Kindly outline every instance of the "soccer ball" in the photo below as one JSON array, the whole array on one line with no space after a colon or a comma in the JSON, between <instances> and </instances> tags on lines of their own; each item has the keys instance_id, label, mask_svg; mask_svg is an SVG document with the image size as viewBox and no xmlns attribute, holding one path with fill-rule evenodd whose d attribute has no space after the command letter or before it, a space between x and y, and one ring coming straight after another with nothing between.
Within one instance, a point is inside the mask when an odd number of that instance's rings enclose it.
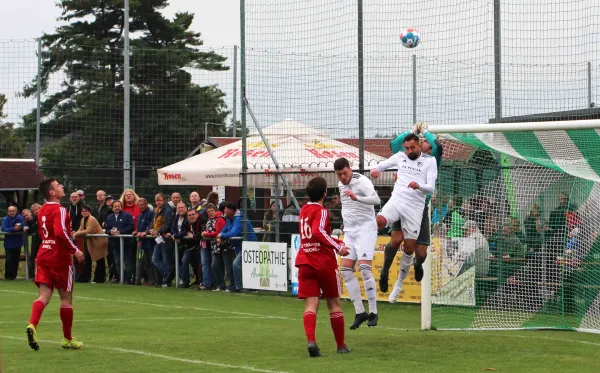
<instances>
[{"instance_id":1,"label":"soccer ball","mask_svg":"<svg viewBox=\"0 0 600 373\"><path fill-rule=\"evenodd\" d=\"M420 35L417 29L411 28L405 28L400 35L400 38L403 46L407 48L413 48L417 46L420 42Z\"/></svg>"}]
</instances>

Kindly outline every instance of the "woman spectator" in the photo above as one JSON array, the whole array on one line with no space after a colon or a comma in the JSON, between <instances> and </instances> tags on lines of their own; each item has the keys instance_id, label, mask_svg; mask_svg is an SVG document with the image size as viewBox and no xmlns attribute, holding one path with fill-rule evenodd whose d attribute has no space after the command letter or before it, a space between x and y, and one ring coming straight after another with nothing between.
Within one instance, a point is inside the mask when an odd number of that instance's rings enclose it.
<instances>
[{"instance_id":1,"label":"woman spectator","mask_svg":"<svg viewBox=\"0 0 600 373\"><path fill-rule=\"evenodd\" d=\"M166 244L164 240L171 238L170 228L173 216L172 210L168 204L164 194L160 193L155 196L155 202L156 206L154 219L152 227L149 232L154 238L162 237L161 242L156 244L153 251L152 262L156 269L155 280L156 278L156 286L165 287L170 286L169 279L173 270L173 253L172 246Z\"/></svg>"},{"instance_id":2,"label":"woman spectator","mask_svg":"<svg viewBox=\"0 0 600 373\"><path fill-rule=\"evenodd\" d=\"M276 201L272 201L269 210L265 212L262 225L264 230L263 238L263 242L270 242L274 241L275 236L274 235L276 224L278 224L280 220L276 210Z\"/></svg>"},{"instance_id":3,"label":"woman spectator","mask_svg":"<svg viewBox=\"0 0 600 373\"><path fill-rule=\"evenodd\" d=\"M212 270L216 287L215 291L221 291L226 289L225 279L228 275L231 281L233 277L233 264L234 254L232 248L228 246L225 242L218 243L215 239L221 232L225 225L226 221L221 212L217 209L216 205L209 203L206 207L206 211L209 219L206 225L206 229L202 234L203 238L211 239L209 242L212 255Z\"/></svg>"},{"instance_id":4,"label":"woman spectator","mask_svg":"<svg viewBox=\"0 0 600 373\"><path fill-rule=\"evenodd\" d=\"M95 217L91 215L92 209L87 205L83 205L81 211L82 218L78 231L73 232L73 238L83 237L83 248L85 256L85 265L83 273L78 276L78 282L90 282L92 267L92 261L96 261L96 267L94 273L93 283L101 283L105 282L106 273L105 262L105 258L108 253L108 241L106 237L84 237L88 234L103 234L104 231Z\"/></svg>"},{"instance_id":5,"label":"woman spectator","mask_svg":"<svg viewBox=\"0 0 600 373\"><path fill-rule=\"evenodd\" d=\"M131 189L126 189L123 193L119 199L123 207L123 212L127 212L133 217L134 227L134 232L137 232L137 226L139 218L141 212L137 203L140 197ZM130 257L128 262L132 263L136 263L137 259L137 240L130 240L131 249L127 251Z\"/></svg>"}]
</instances>

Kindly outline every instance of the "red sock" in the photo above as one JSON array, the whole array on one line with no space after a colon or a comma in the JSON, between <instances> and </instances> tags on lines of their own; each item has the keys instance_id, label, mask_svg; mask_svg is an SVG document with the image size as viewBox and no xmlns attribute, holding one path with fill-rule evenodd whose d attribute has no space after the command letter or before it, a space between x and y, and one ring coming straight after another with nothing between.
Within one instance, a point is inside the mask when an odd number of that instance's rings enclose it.
<instances>
[{"instance_id":1,"label":"red sock","mask_svg":"<svg viewBox=\"0 0 600 373\"><path fill-rule=\"evenodd\" d=\"M73 311L72 306L61 306L60 311L60 316L62 323L63 334L66 339L71 340L72 340L71 332L73 319Z\"/></svg>"},{"instance_id":2,"label":"red sock","mask_svg":"<svg viewBox=\"0 0 600 373\"><path fill-rule=\"evenodd\" d=\"M307 337L307 341L310 342L315 342L316 319L316 313L309 311L304 312L303 320L305 333Z\"/></svg>"},{"instance_id":3,"label":"red sock","mask_svg":"<svg viewBox=\"0 0 600 373\"><path fill-rule=\"evenodd\" d=\"M341 312L330 313L330 321L338 349L346 346L344 340L345 329L343 313Z\"/></svg>"},{"instance_id":4,"label":"red sock","mask_svg":"<svg viewBox=\"0 0 600 373\"><path fill-rule=\"evenodd\" d=\"M46 305L41 301L37 300L33 302L31 314L29 322L29 324L33 324L36 328L41 318L41 317Z\"/></svg>"}]
</instances>

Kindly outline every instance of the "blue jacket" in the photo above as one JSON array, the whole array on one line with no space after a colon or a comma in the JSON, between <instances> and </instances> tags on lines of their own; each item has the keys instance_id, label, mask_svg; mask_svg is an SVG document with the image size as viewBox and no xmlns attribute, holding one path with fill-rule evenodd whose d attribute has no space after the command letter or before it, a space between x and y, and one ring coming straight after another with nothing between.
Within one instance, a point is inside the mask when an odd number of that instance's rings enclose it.
<instances>
[{"instance_id":1,"label":"blue jacket","mask_svg":"<svg viewBox=\"0 0 600 373\"><path fill-rule=\"evenodd\" d=\"M106 220L106 227L105 229L106 233L110 235L110 233L113 227L117 229L121 234L132 234L134 230L134 224L132 215L126 212L120 212L117 219L114 213L107 215ZM120 243L119 238L109 238L109 245L112 249L114 247L119 247ZM124 244L126 245L131 242L131 238L124 238Z\"/></svg>"},{"instance_id":2,"label":"blue jacket","mask_svg":"<svg viewBox=\"0 0 600 373\"><path fill-rule=\"evenodd\" d=\"M242 216L240 211L238 210L233 218L226 218L226 224L221 233L221 239L228 239L232 237L242 237L243 233L243 229ZM247 236L247 241L257 241L257 237L255 233L252 224L248 219L246 226ZM232 240L231 244L234 249L236 254L240 253L242 249L242 240Z\"/></svg>"},{"instance_id":3,"label":"blue jacket","mask_svg":"<svg viewBox=\"0 0 600 373\"><path fill-rule=\"evenodd\" d=\"M23 218L19 213L13 218L7 216L2 219L2 224L1 228L2 232L8 233L12 233L16 232L18 233L22 233L25 226L25 222ZM5 235L4 240L4 247L14 249L19 248L23 246L23 234L17 234L13 235L10 235ZM21 231L15 231L15 226L18 222L21 224Z\"/></svg>"},{"instance_id":4,"label":"blue jacket","mask_svg":"<svg viewBox=\"0 0 600 373\"><path fill-rule=\"evenodd\" d=\"M154 218L154 211L149 208L146 211L142 212L138 218L137 228L137 232L144 232L148 233L152 226ZM154 240L149 238L141 239L141 248L146 251L153 250L155 244Z\"/></svg>"}]
</instances>

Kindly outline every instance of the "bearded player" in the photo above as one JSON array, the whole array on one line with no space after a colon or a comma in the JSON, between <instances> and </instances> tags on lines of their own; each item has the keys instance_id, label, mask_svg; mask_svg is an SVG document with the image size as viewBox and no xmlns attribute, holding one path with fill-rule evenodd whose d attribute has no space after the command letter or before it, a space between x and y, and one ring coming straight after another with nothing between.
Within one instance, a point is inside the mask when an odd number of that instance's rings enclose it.
<instances>
[{"instance_id":1,"label":"bearded player","mask_svg":"<svg viewBox=\"0 0 600 373\"><path fill-rule=\"evenodd\" d=\"M306 191L310 201L301 208L299 219L301 245L294 265L298 268L298 299L304 299L305 309L303 318L304 328L308 343L308 352L311 357L317 357L322 356L315 339L317 313L320 297L326 299L330 315L330 322L336 342L338 353L350 353L344 342L344 319L340 304L340 288L338 268L336 253L342 256L348 255L348 251L341 241L331 237L331 229L329 219L329 211L322 206L327 193L327 181L321 177L315 177L307 184Z\"/></svg>"},{"instance_id":2,"label":"bearded player","mask_svg":"<svg viewBox=\"0 0 600 373\"><path fill-rule=\"evenodd\" d=\"M349 161L345 158L339 158L334 163L334 169L339 181L338 186L341 198L344 236L344 243L349 249L349 255L341 260L341 274L346 286L349 295L355 307L356 315L353 323L349 328L353 330L359 328L366 320L369 327L375 327L378 321L376 283L372 273L371 267L377 239L377 226L374 206L380 204L380 199L371 181L365 176L352 171ZM366 313L363 303L359 284L354 272L357 260L363 281L369 307L369 314Z\"/></svg>"},{"instance_id":3,"label":"bearded player","mask_svg":"<svg viewBox=\"0 0 600 373\"><path fill-rule=\"evenodd\" d=\"M54 179L50 178L42 181L39 186L39 190L47 202L38 211L38 233L42 240L36 259L37 270L34 283L39 287L39 297L33 303L29 324L26 329L29 346L34 350L40 350L37 338L37 327L44 310L51 299L54 288L58 290L60 297L60 317L62 322L63 336L61 347L65 349L79 349L83 347L83 343L75 340L71 334L73 319L72 297L74 274L72 262L73 255L79 263L84 262L84 255L74 244L71 240L71 220L65 208L60 205L60 200L65 195L63 186Z\"/></svg>"},{"instance_id":4,"label":"bearded player","mask_svg":"<svg viewBox=\"0 0 600 373\"><path fill-rule=\"evenodd\" d=\"M398 221L392 225L391 241L386 245L384 253L384 264L382 268L379 281L380 289L383 293L388 291L388 277L390 268L399 249L402 242L402 229ZM436 159L438 171L441 165L443 152L442 144L437 140L435 136L427 131L427 124L420 122L415 124L412 133L419 135L422 134L421 143L421 152L430 155ZM426 251L430 243L430 221L428 204L431 195L428 195L426 199L419 236L417 239L417 252ZM406 258L404 266L401 270L400 275L389 298L392 302L396 301L402 289L403 283L409 272L411 258ZM406 136L412 132L408 131L401 134L389 144L394 154L404 150L402 144Z\"/></svg>"},{"instance_id":5,"label":"bearded player","mask_svg":"<svg viewBox=\"0 0 600 373\"><path fill-rule=\"evenodd\" d=\"M435 158L421 152L420 138L412 132L404 138L402 144L405 151L396 153L387 160L380 163L371 172L372 178L378 178L381 172L392 167L397 168L397 179L390 199L377 216L378 229L380 230L395 223L400 222L401 231L396 231L396 237L404 242L404 254L401 259L398 283L404 280L413 261L413 253L417 252L414 259L415 279L421 282L423 275L423 266L427 253L427 246L416 247L421 227L426 196L434 192L437 175L437 163ZM395 288L388 298L391 303L395 303L402 289Z\"/></svg>"}]
</instances>

